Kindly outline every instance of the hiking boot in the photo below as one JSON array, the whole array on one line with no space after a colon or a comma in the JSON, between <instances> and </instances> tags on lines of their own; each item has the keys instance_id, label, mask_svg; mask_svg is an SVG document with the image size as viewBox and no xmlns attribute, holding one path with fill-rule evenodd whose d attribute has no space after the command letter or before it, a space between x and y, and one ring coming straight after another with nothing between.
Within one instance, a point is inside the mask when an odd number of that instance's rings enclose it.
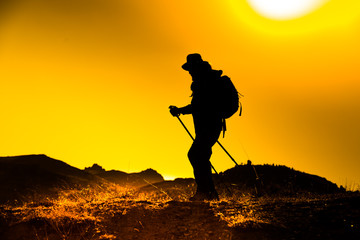
<instances>
[{"instance_id":1,"label":"hiking boot","mask_svg":"<svg viewBox=\"0 0 360 240\"><path fill-rule=\"evenodd\" d=\"M213 201L217 201L221 200L219 198L219 196L216 190L213 190L215 191L209 193L208 195L208 199L206 200Z\"/></svg>"},{"instance_id":2,"label":"hiking boot","mask_svg":"<svg viewBox=\"0 0 360 240\"><path fill-rule=\"evenodd\" d=\"M194 196L189 199L189 201L215 201L213 200L218 201L219 199L218 193L215 191L211 192L196 192Z\"/></svg>"},{"instance_id":3,"label":"hiking boot","mask_svg":"<svg viewBox=\"0 0 360 240\"><path fill-rule=\"evenodd\" d=\"M207 200L208 196L208 194L206 193L197 191L192 197L190 197L189 201L202 201Z\"/></svg>"}]
</instances>

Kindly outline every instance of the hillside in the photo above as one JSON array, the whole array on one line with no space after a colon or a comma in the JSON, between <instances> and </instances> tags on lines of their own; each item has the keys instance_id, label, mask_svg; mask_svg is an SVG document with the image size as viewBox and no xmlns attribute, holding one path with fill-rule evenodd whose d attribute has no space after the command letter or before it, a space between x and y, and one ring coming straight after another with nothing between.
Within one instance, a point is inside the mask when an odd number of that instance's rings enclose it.
<instances>
[{"instance_id":1,"label":"hillside","mask_svg":"<svg viewBox=\"0 0 360 240\"><path fill-rule=\"evenodd\" d=\"M233 191L253 194L256 195L285 195L308 194L328 194L345 192L344 188L338 186L322 177L298 171L285 166L267 165L239 165L213 176L216 187L219 193L228 193ZM166 192L172 196L176 195L177 189L187 187L192 187L196 184L193 178L178 178L173 181L166 181L155 184L158 189L166 189ZM146 186L141 189L147 191L157 191L157 189L152 186Z\"/></svg>"},{"instance_id":2,"label":"hillside","mask_svg":"<svg viewBox=\"0 0 360 240\"><path fill-rule=\"evenodd\" d=\"M165 194L166 188L152 192L134 191L112 184L107 187L95 189L90 188L61 191L60 197L53 199L45 199L40 202L31 202L18 206L0 205L0 240L42 239L57 240L64 239L68 240L133 239L165 240L170 239L208 240L213 239L240 240L244 239L253 240L268 240L291 239L295 240L314 239L360 239L360 194L350 192L338 194L309 194L301 196L262 196L256 197L234 189L234 195L228 196L222 193L219 201L192 202L188 200L196 186L181 185L192 179L177 179L176 195Z\"/></svg>"},{"instance_id":3,"label":"hillside","mask_svg":"<svg viewBox=\"0 0 360 240\"><path fill-rule=\"evenodd\" d=\"M11 202L15 200L22 201L26 201L42 194L49 196L56 196L60 189L79 188L85 187L89 185L96 186L103 183L110 182L129 187L137 187L165 180L162 176L154 170L148 169L139 173L127 173L115 170L105 171L103 168L96 164L89 168L82 170L71 166L62 161L54 159L42 154L38 155L29 155L5 157L0 157L0 203Z\"/></svg>"},{"instance_id":4,"label":"hillside","mask_svg":"<svg viewBox=\"0 0 360 240\"><path fill-rule=\"evenodd\" d=\"M319 194L332 193L342 192L345 189L340 189L336 184L329 181L322 177L295 170L286 166L266 165L251 165L251 163L247 165L239 165L220 173L220 177L215 177L219 183L224 182L231 184L239 189L253 188L256 192L264 194L283 194L306 193L306 192Z\"/></svg>"},{"instance_id":5,"label":"hillside","mask_svg":"<svg viewBox=\"0 0 360 240\"><path fill-rule=\"evenodd\" d=\"M107 180L114 183L124 186L140 187L152 183L160 182L164 181L164 178L158 173L154 170L153 169L149 169L142 171L138 173L127 173L122 171L114 170L107 171L97 164L95 164L91 167L85 168L85 171L94 175L98 176Z\"/></svg>"},{"instance_id":6,"label":"hillside","mask_svg":"<svg viewBox=\"0 0 360 240\"><path fill-rule=\"evenodd\" d=\"M97 164L82 170L71 166L59 160L54 159L44 155L24 155L26 156L0 157L0 204L6 201L21 200L26 200L30 195L47 194L56 194L60 188L67 188L82 187L90 185L97 185L101 183L108 182L118 184L123 187L142 187L142 190L157 191L150 183L164 189L172 195L176 195L178 187L190 186L194 186L194 179L177 179L173 181L164 181L163 177L153 169L148 169L138 173L127 173L122 171L114 170L107 171ZM337 185L321 177L294 170L286 166L264 165L250 165L240 165L220 173L219 176L214 175L216 186L220 193L225 191L230 188L254 194L281 194L314 193L318 194L331 193L337 193L344 190L337 187Z\"/></svg>"},{"instance_id":7,"label":"hillside","mask_svg":"<svg viewBox=\"0 0 360 240\"><path fill-rule=\"evenodd\" d=\"M88 239L265 239L273 240L286 239L360 239L360 192L344 192L335 185L323 178L291 169L285 166L263 165L242 165L228 170L215 177L216 186L220 194L220 201L190 202L189 198L196 192L195 179L176 179L172 181L163 181L135 189L126 187L131 178L139 180L139 186L145 183L143 179L158 181L163 178L156 171L149 169L139 173L130 174L116 170L107 171L96 164L85 170L74 168L63 162L43 155L31 155L27 156L7 157L0 158L0 191L3 202L0 202L0 239L5 240L40 239L65 239L69 240ZM37 194L38 198L19 199L24 201L17 204L1 204L8 200L18 199L33 193ZM56 198L48 198L50 192L58 194ZM65 188L76 185L87 187L79 188ZM233 194L227 194L226 188L230 188Z\"/></svg>"},{"instance_id":8,"label":"hillside","mask_svg":"<svg viewBox=\"0 0 360 240\"><path fill-rule=\"evenodd\" d=\"M101 180L95 176L77 168L71 166L59 160L54 159L44 155L23 155L25 156L0 157L0 202L17 199L18 200L25 200L29 195L45 193L51 194L56 193L56 188L67 187L83 186L96 183Z\"/></svg>"}]
</instances>

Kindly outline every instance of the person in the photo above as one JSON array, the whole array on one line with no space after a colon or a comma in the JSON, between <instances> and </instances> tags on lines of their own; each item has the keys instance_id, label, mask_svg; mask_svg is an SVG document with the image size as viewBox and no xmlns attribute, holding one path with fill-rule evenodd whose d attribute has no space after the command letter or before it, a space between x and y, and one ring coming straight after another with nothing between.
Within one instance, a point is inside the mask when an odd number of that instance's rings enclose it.
<instances>
[{"instance_id":1,"label":"person","mask_svg":"<svg viewBox=\"0 0 360 240\"><path fill-rule=\"evenodd\" d=\"M201 54L196 53L187 55L187 62L181 66L184 70L188 71L192 78L191 91L192 89L192 97L191 104L184 107L179 108L175 106L170 106L170 112L173 116L177 116L181 114L192 114L195 131L195 138L191 147L188 153L188 157L191 164L192 165L197 188L195 195L189 199L192 201L213 200L218 200L219 198L218 194L215 188L212 176L210 158L212 154L212 147L217 141L220 135L222 128L222 118L216 108L216 82L220 77L223 71L219 70L213 70L208 62L202 60Z\"/></svg>"}]
</instances>

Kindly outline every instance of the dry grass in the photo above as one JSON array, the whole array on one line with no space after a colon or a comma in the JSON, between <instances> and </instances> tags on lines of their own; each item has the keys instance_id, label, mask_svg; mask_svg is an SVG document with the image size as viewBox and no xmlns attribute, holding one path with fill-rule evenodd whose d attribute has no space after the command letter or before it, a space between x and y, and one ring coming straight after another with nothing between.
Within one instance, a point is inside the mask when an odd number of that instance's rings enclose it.
<instances>
[{"instance_id":1,"label":"dry grass","mask_svg":"<svg viewBox=\"0 0 360 240\"><path fill-rule=\"evenodd\" d=\"M173 239L237 239L234 230L239 229L254 231L263 234L265 230L270 227L271 231L282 229L288 234L308 217L327 210L337 212L338 202L342 201L342 196L322 196L272 197L266 196L258 198L234 190L234 194L230 196L221 195L221 201L216 201L201 203L190 203L185 200L194 192L194 186L163 190L154 186L154 191L140 192L130 188L124 188L114 184L105 184L101 186L78 189L62 190L57 198L44 198L40 196L20 206L12 206L6 205L0 206L0 239L60 239L64 240L75 239L133 239L137 238L158 239L168 239L164 236L171 235ZM349 223L349 228L358 229L357 223L358 215L353 218L350 213L346 219ZM20 238L26 236L30 238Z\"/></svg>"},{"instance_id":2,"label":"dry grass","mask_svg":"<svg viewBox=\"0 0 360 240\"><path fill-rule=\"evenodd\" d=\"M132 188L125 188L115 184L108 183L101 186L78 189L60 190L58 198L50 198L39 196L31 196L32 200L24 203L23 205L17 206L4 205L0 207L0 213L1 223L5 223L9 228L23 224L43 225L47 227L33 228L34 232L38 239L70 239L74 234L74 239L104 239L116 239L113 235L103 231L102 222L106 222L107 219L119 214L126 215L128 210L134 207L143 206L147 209L154 209L163 207L165 203L171 200L169 196L163 193L153 192L148 193L138 192Z\"/></svg>"}]
</instances>

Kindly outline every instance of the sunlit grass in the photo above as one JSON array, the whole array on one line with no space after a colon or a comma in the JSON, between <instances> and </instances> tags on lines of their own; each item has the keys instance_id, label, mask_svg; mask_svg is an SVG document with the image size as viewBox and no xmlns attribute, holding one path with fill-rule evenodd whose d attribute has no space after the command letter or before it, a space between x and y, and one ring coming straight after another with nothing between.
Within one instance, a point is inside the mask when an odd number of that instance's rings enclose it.
<instances>
[{"instance_id":1,"label":"sunlit grass","mask_svg":"<svg viewBox=\"0 0 360 240\"><path fill-rule=\"evenodd\" d=\"M168 197L160 194L138 192L132 188L125 188L115 184L107 184L97 188L90 187L79 189L64 190L60 192L59 197L52 199L48 198L42 201L33 201L26 203L22 206L16 209L24 211L27 213L26 218L32 218L37 217L51 219L58 219L67 218L79 221L86 220L102 221L98 216L99 212L105 211L109 214L111 214L113 210L118 211L117 207L121 207L123 211L134 206L148 201L153 203L152 206L161 203L171 200Z\"/></svg>"},{"instance_id":2,"label":"sunlit grass","mask_svg":"<svg viewBox=\"0 0 360 240\"><path fill-rule=\"evenodd\" d=\"M128 188L122 187L116 184L107 183L100 186L75 189L61 190L57 198L51 198L39 196L31 197L34 199L19 206L3 205L0 218L7 220L10 226L22 223L26 223L36 221L45 223L51 230L56 232L62 239L66 239L77 231L76 235L79 235L78 229L74 230L74 226L82 224L80 236L84 237L91 227L94 230L92 235L96 236L95 239L116 239L112 234L104 232L101 225L103 221L116 215L126 215L128 210L137 206L143 206L148 209L154 209L164 207L166 202L172 200L169 196L161 192L154 191L146 193L137 191L133 188ZM36 233L43 236L48 233ZM89 237L85 239L93 239Z\"/></svg>"},{"instance_id":3,"label":"sunlit grass","mask_svg":"<svg viewBox=\"0 0 360 240\"><path fill-rule=\"evenodd\" d=\"M131 226L133 231L138 232L143 225L140 214L153 213L163 210L172 214L174 209L167 209L169 206L179 211L189 207L188 199L195 191L194 185L169 187L164 190L154 185L151 190L141 191L134 188L122 187L116 184L107 183L100 186L74 189L61 190L56 198L38 196L20 206L0 205L0 223L13 227L23 224L31 226L37 239L119 239L114 231L123 220L132 211L131 217L138 226ZM291 214L302 216L302 211L312 209L326 209L326 201L337 196L318 195L286 196L266 196L256 197L251 194L232 188L232 195L228 194L224 191L220 193L220 201L208 201L202 204L198 203L190 204L194 209L206 207L210 211L222 222L230 228L253 229L261 229L265 226L272 226L283 227L286 215L283 219L285 209L296 209ZM171 206L170 202L174 201L179 203Z\"/></svg>"}]
</instances>

